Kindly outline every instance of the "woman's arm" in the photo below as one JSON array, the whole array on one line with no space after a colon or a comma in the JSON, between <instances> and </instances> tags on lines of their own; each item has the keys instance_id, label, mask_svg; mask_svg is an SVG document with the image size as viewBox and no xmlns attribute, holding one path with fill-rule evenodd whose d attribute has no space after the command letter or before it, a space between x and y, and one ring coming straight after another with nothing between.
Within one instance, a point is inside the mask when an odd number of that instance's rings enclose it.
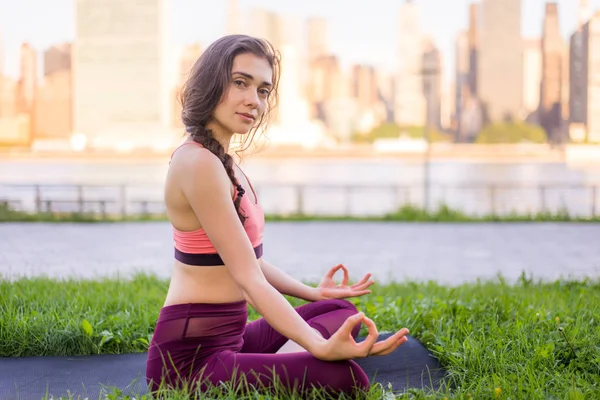
<instances>
[{"instance_id":1,"label":"woman's arm","mask_svg":"<svg viewBox=\"0 0 600 400\"><path fill-rule=\"evenodd\" d=\"M198 149L197 156L171 163L172 173L177 174L183 192L206 233L248 301L274 329L315 355L326 351L327 341L313 330L300 316L282 294L277 291L267 280L260 267L249 239L238 217L232 199L231 182L218 158L205 149Z\"/></svg>"},{"instance_id":2,"label":"woman's arm","mask_svg":"<svg viewBox=\"0 0 600 400\"><path fill-rule=\"evenodd\" d=\"M267 280L281 293L309 301L316 301L326 299L342 299L362 296L366 294L370 294L371 290L367 289L375 282L371 279L371 273L367 273L359 282L349 285L349 281L348 270L343 264L339 264L331 268L317 287L311 287L304 284L283 272L273 265L261 259L259 263ZM334 275L341 269L344 273L342 282L338 284L334 279Z\"/></svg>"},{"instance_id":3,"label":"woman's arm","mask_svg":"<svg viewBox=\"0 0 600 400\"><path fill-rule=\"evenodd\" d=\"M309 301L317 301L323 299L320 289L306 285L282 271L272 264L263 259L261 259L259 263L267 281L281 293L287 295Z\"/></svg>"}]
</instances>

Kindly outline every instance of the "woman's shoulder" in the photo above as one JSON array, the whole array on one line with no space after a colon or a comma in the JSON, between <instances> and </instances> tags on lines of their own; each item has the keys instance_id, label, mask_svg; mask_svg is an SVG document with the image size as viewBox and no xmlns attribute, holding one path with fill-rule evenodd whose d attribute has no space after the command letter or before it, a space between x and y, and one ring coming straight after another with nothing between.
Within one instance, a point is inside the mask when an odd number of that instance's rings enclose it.
<instances>
[{"instance_id":1,"label":"woman's shoulder","mask_svg":"<svg viewBox=\"0 0 600 400\"><path fill-rule=\"evenodd\" d=\"M217 156L200 144L192 141L186 141L174 150L171 156L170 164L175 167L180 166L202 168L213 168L222 167L222 163Z\"/></svg>"},{"instance_id":2,"label":"woman's shoulder","mask_svg":"<svg viewBox=\"0 0 600 400\"><path fill-rule=\"evenodd\" d=\"M223 190L229 193L231 184L228 176L224 168L222 163L216 155L202 146L191 145L187 145L179 148L172 156L169 174L185 192L206 193Z\"/></svg>"}]
</instances>

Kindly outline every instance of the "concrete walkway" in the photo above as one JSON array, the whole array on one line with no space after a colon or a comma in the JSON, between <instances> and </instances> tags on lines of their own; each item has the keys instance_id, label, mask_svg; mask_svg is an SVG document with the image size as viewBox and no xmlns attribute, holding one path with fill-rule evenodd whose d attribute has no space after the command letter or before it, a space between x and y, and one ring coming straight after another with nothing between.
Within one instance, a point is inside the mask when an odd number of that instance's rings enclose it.
<instances>
[{"instance_id":1,"label":"concrete walkway","mask_svg":"<svg viewBox=\"0 0 600 400\"><path fill-rule=\"evenodd\" d=\"M299 279L316 281L333 265L344 262L354 279L371 270L378 282L409 280L433 280L445 284L457 284L478 279L493 279L499 272L510 281L517 279L523 271L537 279L551 280L565 278L600 277L600 224L533 223L529 224L422 224L388 223L326 222L288 223L267 223L265 235L265 258ZM172 242L170 225L165 222L146 223L59 224L41 223L0 223L0 275L8 280L21 276L79 277L84 278L127 276L134 272L142 271L168 277L172 264Z\"/></svg>"}]
</instances>

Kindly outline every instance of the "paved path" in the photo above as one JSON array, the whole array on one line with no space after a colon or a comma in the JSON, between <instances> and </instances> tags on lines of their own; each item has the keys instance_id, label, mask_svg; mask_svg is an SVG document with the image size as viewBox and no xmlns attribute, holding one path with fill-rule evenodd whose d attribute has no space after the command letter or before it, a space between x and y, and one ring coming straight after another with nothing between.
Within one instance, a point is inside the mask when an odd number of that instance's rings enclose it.
<instances>
[{"instance_id":1,"label":"paved path","mask_svg":"<svg viewBox=\"0 0 600 400\"><path fill-rule=\"evenodd\" d=\"M493 279L499 272L511 282L525 271L536 279L552 280L560 278L600 277L600 224L421 224L330 222L288 223L267 223L265 235L265 258L300 279L318 280L329 267L341 262L348 266L354 279L371 270L379 282L408 279L417 281L434 280L446 284L456 284L477 279ZM0 223L0 274L10 280L23 275L31 276L72 277L127 276L133 272L144 271L168 277L172 263L172 243L170 225L164 222L146 223L82 224Z\"/></svg>"}]
</instances>

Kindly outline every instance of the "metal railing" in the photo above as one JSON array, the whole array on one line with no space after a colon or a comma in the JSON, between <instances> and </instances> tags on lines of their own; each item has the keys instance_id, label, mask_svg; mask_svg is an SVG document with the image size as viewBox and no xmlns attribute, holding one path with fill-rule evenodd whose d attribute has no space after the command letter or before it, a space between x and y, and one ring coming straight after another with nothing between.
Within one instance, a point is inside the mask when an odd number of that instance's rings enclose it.
<instances>
[{"instance_id":1,"label":"metal railing","mask_svg":"<svg viewBox=\"0 0 600 400\"><path fill-rule=\"evenodd\" d=\"M254 185L263 208L267 214L276 215L296 214L313 215L338 215L351 216L382 215L395 212L403 206L410 205L433 211L440 205L472 215L505 215L510 213L525 214L565 212L572 216L598 217L600 190L600 184L542 184L528 185L489 183L458 185L431 184L426 195L421 183L397 185L381 184L263 184ZM54 184L0 184L0 204L17 211L63 213L75 212L126 217L164 213L163 188L159 185L148 185Z\"/></svg>"}]
</instances>

